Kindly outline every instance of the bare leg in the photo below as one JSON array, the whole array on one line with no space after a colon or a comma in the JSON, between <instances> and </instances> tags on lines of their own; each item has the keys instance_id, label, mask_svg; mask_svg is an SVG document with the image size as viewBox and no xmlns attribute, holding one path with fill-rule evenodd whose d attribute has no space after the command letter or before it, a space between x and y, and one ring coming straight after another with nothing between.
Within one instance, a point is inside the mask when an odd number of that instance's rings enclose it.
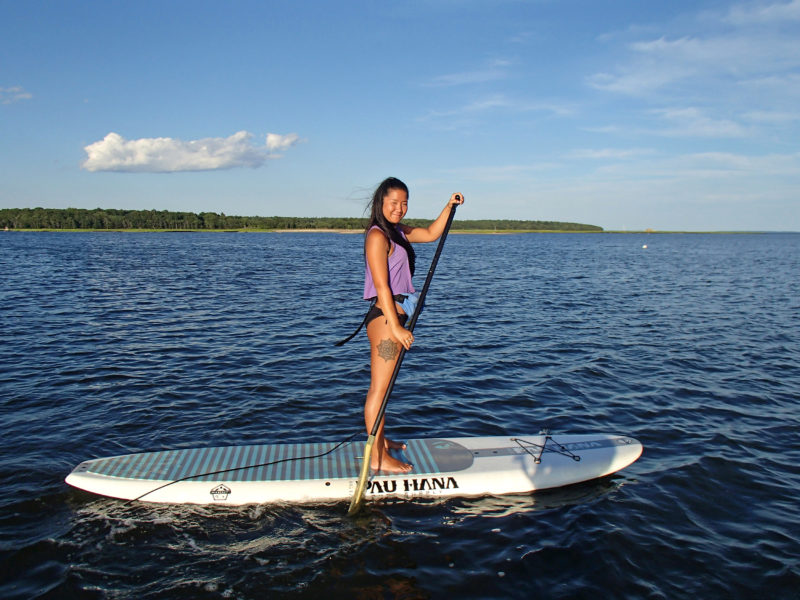
<instances>
[{"instance_id":1,"label":"bare leg","mask_svg":"<svg viewBox=\"0 0 800 600\"><path fill-rule=\"evenodd\" d=\"M400 442L392 440L384 436L385 448L392 450L405 450L407 446L404 442ZM396 304L396 308L399 316L405 314L400 304ZM394 369L394 365L392 365L392 370Z\"/></svg>"},{"instance_id":2,"label":"bare leg","mask_svg":"<svg viewBox=\"0 0 800 600\"><path fill-rule=\"evenodd\" d=\"M400 345L393 341L384 318L379 318L372 321L367 327L367 331L371 347L371 381L365 404L365 422L368 433L371 431L387 389L400 351ZM398 460L389 454L388 448L401 446L395 442L388 446L384 434L385 419L383 419L377 433L372 453L370 466L374 470L395 473L403 473L411 470L411 465Z\"/></svg>"}]
</instances>

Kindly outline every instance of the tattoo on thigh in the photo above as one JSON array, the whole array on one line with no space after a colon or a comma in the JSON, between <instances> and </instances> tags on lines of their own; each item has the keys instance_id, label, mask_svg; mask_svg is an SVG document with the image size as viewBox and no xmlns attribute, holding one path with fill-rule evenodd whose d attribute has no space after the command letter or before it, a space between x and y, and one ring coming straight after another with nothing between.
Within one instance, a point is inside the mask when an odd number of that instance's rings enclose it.
<instances>
[{"instance_id":1,"label":"tattoo on thigh","mask_svg":"<svg viewBox=\"0 0 800 600\"><path fill-rule=\"evenodd\" d=\"M399 353L400 345L387 338L387 339L380 341L377 347L379 356L388 362L396 359Z\"/></svg>"}]
</instances>

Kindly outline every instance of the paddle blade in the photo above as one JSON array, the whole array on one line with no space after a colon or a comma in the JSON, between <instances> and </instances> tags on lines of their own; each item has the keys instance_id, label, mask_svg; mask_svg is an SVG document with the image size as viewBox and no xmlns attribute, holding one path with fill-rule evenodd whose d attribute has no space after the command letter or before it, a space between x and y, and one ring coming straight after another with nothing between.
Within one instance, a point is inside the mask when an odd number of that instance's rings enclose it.
<instances>
[{"instance_id":1,"label":"paddle blade","mask_svg":"<svg viewBox=\"0 0 800 600\"><path fill-rule=\"evenodd\" d=\"M375 435L369 435L365 446L363 460L359 478L356 489L350 504L347 515L352 516L358 513L363 503L363 498L366 485L369 474L371 453L375 440Z\"/></svg>"}]
</instances>

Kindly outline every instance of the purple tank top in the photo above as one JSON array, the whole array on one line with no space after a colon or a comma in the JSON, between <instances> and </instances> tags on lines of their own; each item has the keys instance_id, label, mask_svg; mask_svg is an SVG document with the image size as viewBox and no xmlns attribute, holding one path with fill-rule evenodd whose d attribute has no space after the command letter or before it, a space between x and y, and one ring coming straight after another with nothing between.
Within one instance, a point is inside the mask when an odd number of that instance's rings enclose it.
<instances>
[{"instance_id":1,"label":"purple tank top","mask_svg":"<svg viewBox=\"0 0 800 600\"><path fill-rule=\"evenodd\" d=\"M409 294L415 292L412 282L407 251L401 246L390 240L393 250L391 254L388 258L389 280L389 284L393 295L402 294ZM377 293L369 266L366 262L365 274L364 299L370 299L376 297ZM400 230L398 230L401 236L405 239L405 234ZM380 229L374 225L370 230L375 229Z\"/></svg>"}]
</instances>

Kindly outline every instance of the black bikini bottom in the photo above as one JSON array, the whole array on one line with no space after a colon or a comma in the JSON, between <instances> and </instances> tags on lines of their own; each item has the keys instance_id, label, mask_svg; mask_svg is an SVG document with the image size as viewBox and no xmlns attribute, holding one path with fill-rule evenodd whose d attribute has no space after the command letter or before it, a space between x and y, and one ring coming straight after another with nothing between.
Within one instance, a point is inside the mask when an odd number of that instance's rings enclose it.
<instances>
[{"instance_id":1,"label":"black bikini bottom","mask_svg":"<svg viewBox=\"0 0 800 600\"><path fill-rule=\"evenodd\" d=\"M371 321L384 315L381 309L375 304L373 304L366 315L364 322L364 326L368 326ZM404 326L408 319L408 315L404 314L398 314L398 318L402 327ZM402 303L406 297L401 295L396 295L394 298L396 302Z\"/></svg>"}]
</instances>

